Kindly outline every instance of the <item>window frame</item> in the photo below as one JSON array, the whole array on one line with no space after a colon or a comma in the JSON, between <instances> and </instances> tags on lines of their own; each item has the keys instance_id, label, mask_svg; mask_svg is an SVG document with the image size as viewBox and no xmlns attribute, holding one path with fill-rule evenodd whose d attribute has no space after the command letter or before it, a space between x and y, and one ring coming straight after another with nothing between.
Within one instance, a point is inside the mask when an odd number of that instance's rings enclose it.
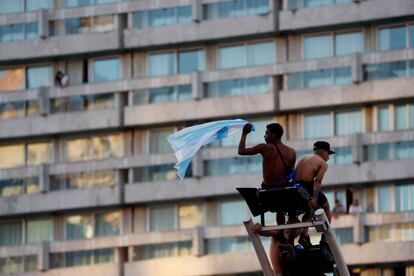
<instances>
[{"instance_id":1,"label":"window frame","mask_svg":"<svg viewBox=\"0 0 414 276\"><path fill-rule=\"evenodd\" d=\"M170 154L173 154L173 150L171 148L171 152L157 153L151 153L151 133L156 132L160 132L172 130L172 133L177 132L179 129L178 125L173 127L169 127L155 128L147 129L145 132L145 147L143 147L145 152L146 153L150 155Z\"/></svg>"},{"instance_id":2,"label":"window frame","mask_svg":"<svg viewBox=\"0 0 414 276\"><path fill-rule=\"evenodd\" d=\"M162 204L158 205L153 205L147 206L146 211L146 232L149 233L156 232L160 232L161 231L159 230L157 231L152 231L151 228L151 209L153 209L159 207L172 207L174 211L174 224L173 229L163 230L162 229L161 232L165 232L175 231L179 230L178 227L179 227L178 222L178 204Z\"/></svg>"},{"instance_id":3,"label":"window frame","mask_svg":"<svg viewBox=\"0 0 414 276\"><path fill-rule=\"evenodd\" d=\"M414 26L414 21L406 21L408 22L392 23L379 25L375 27L375 41L376 51L379 52L399 51L407 49L410 49L410 39L411 39L410 35L409 26L412 25ZM394 28L397 27L404 27L405 29L405 48L399 49L385 50L381 50L380 47L380 30L385 29Z\"/></svg>"},{"instance_id":4,"label":"window frame","mask_svg":"<svg viewBox=\"0 0 414 276\"><path fill-rule=\"evenodd\" d=\"M35 90L40 88L29 88L28 85L29 80L28 77L28 71L30 68L43 67L48 67L48 65L51 69L51 77L50 79L51 83L50 88L55 87L54 77L55 77L56 72L56 68L54 64L55 63L48 62L44 62L40 63L37 63L23 66L24 68L25 79L24 90Z\"/></svg>"},{"instance_id":5,"label":"window frame","mask_svg":"<svg viewBox=\"0 0 414 276\"><path fill-rule=\"evenodd\" d=\"M88 58L87 62L88 64L88 75L90 76L87 83L84 84L101 84L120 81L124 80L123 59L124 58L120 55L111 55L109 56L104 56ZM94 66L96 61L113 60L117 59L119 63L118 70L119 78L115 80L104 81L102 82L97 82L95 81L95 77ZM87 95L81 95L84 96L89 96ZM105 94L107 93L102 93Z\"/></svg>"}]
</instances>

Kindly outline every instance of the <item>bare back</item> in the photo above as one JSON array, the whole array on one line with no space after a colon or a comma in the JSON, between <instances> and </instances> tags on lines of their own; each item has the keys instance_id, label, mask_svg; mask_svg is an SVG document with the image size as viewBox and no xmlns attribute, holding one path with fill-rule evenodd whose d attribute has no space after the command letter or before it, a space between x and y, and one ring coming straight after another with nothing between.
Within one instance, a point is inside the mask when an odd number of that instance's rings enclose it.
<instances>
[{"instance_id":1,"label":"bare back","mask_svg":"<svg viewBox=\"0 0 414 276\"><path fill-rule=\"evenodd\" d=\"M295 169L296 178L297 180L301 180L305 182L313 182L315 178L321 170L321 168L325 168L326 166L326 162L320 157L314 154L310 154L312 155L305 155L300 158L297 162Z\"/></svg>"},{"instance_id":2,"label":"bare back","mask_svg":"<svg viewBox=\"0 0 414 276\"><path fill-rule=\"evenodd\" d=\"M281 158L274 144L263 144L263 150L261 154L263 158L262 166L263 172L263 184L268 185L284 183L286 171ZM287 168L293 168L296 160L296 154L295 150L287 146L282 143L278 143L277 145L283 158Z\"/></svg>"}]
</instances>

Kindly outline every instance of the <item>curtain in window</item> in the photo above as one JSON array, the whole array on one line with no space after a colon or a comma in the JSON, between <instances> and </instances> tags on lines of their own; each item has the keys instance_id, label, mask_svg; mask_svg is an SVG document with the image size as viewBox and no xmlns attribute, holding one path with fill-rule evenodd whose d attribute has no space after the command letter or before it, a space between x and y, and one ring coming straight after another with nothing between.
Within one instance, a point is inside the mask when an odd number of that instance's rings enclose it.
<instances>
[{"instance_id":1,"label":"curtain in window","mask_svg":"<svg viewBox=\"0 0 414 276\"><path fill-rule=\"evenodd\" d=\"M304 118L304 137L305 139L310 138L325 137L332 136L333 132L331 126L331 118L330 114L320 114L316 115L305 115Z\"/></svg>"},{"instance_id":2,"label":"curtain in window","mask_svg":"<svg viewBox=\"0 0 414 276\"><path fill-rule=\"evenodd\" d=\"M167 140L168 136L174 132L171 130L161 130L159 131L151 131L150 134L150 153L165 153L172 152L172 148L171 147Z\"/></svg>"},{"instance_id":3,"label":"curtain in window","mask_svg":"<svg viewBox=\"0 0 414 276\"><path fill-rule=\"evenodd\" d=\"M44 220L32 220L27 222L26 227L27 227L26 232L26 237L27 243L36 243L42 241L53 241L53 221L50 219L46 219Z\"/></svg>"},{"instance_id":4,"label":"curtain in window","mask_svg":"<svg viewBox=\"0 0 414 276\"><path fill-rule=\"evenodd\" d=\"M25 162L24 147L24 145L20 144L22 145L16 145L0 146L0 156L3 158L0 158L0 168L11 168L15 167L24 166Z\"/></svg>"},{"instance_id":5,"label":"curtain in window","mask_svg":"<svg viewBox=\"0 0 414 276\"><path fill-rule=\"evenodd\" d=\"M342 135L349 135L355 133L361 132L362 130L362 115L360 111L355 111L351 112L340 112L335 114L335 135L341 136Z\"/></svg>"},{"instance_id":6,"label":"curtain in window","mask_svg":"<svg viewBox=\"0 0 414 276\"><path fill-rule=\"evenodd\" d=\"M175 207L173 206L161 206L159 207L153 207L149 209L150 223L150 231L156 231L169 230L176 229L176 218Z\"/></svg>"},{"instance_id":7,"label":"curtain in window","mask_svg":"<svg viewBox=\"0 0 414 276\"><path fill-rule=\"evenodd\" d=\"M121 220L121 212L119 211L115 211L113 212L98 214L95 217L95 232L97 237L104 236L111 236L118 235L120 234Z\"/></svg>"},{"instance_id":8,"label":"curtain in window","mask_svg":"<svg viewBox=\"0 0 414 276\"><path fill-rule=\"evenodd\" d=\"M151 54L149 57L149 76L153 76L172 75L176 73L175 56L175 54L171 52L167 52L169 53L155 54Z\"/></svg>"},{"instance_id":9,"label":"curtain in window","mask_svg":"<svg viewBox=\"0 0 414 276\"><path fill-rule=\"evenodd\" d=\"M322 36L313 36L305 37L304 40L304 59L313 59L320 58L329 57L333 56L333 47L332 43L333 43L332 35L324 35Z\"/></svg>"},{"instance_id":10,"label":"curtain in window","mask_svg":"<svg viewBox=\"0 0 414 276\"><path fill-rule=\"evenodd\" d=\"M233 201L221 202L219 204L219 224L222 225L233 225L240 224L245 218L248 214L246 205L244 201L238 200Z\"/></svg>"},{"instance_id":11,"label":"curtain in window","mask_svg":"<svg viewBox=\"0 0 414 276\"><path fill-rule=\"evenodd\" d=\"M49 142L50 143L34 143L28 144L27 149L27 164L31 166L39 165L41 164L48 163L52 163L54 160L54 156L53 143Z\"/></svg>"},{"instance_id":12,"label":"curtain in window","mask_svg":"<svg viewBox=\"0 0 414 276\"><path fill-rule=\"evenodd\" d=\"M18 245L22 244L22 223L20 222L7 222L9 223L4 223L0 224L0 246L7 246Z\"/></svg>"}]
</instances>

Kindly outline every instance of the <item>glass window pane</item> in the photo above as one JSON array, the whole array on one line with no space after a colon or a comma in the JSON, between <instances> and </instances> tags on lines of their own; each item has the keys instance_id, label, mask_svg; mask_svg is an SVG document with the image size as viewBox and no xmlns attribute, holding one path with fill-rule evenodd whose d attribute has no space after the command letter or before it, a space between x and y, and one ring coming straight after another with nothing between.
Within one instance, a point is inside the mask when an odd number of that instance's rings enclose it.
<instances>
[{"instance_id":1,"label":"glass window pane","mask_svg":"<svg viewBox=\"0 0 414 276\"><path fill-rule=\"evenodd\" d=\"M54 161L54 147L52 142L47 142L49 143L32 143L28 144L27 149L27 165L32 166L34 166L42 164L53 163Z\"/></svg>"},{"instance_id":2,"label":"glass window pane","mask_svg":"<svg viewBox=\"0 0 414 276\"><path fill-rule=\"evenodd\" d=\"M246 66L247 60L246 61L245 51L245 47L241 45L237 46L223 47L219 49L219 65L221 69L233 68Z\"/></svg>"},{"instance_id":3,"label":"glass window pane","mask_svg":"<svg viewBox=\"0 0 414 276\"><path fill-rule=\"evenodd\" d=\"M53 0L26 0L26 10L28 11L32 11L40 9L53 9Z\"/></svg>"},{"instance_id":4,"label":"glass window pane","mask_svg":"<svg viewBox=\"0 0 414 276\"><path fill-rule=\"evenodd\" d=\"M42 66L38 67L29 67L27 70L27 88L37 88L43 86L47 87L52 86L52 67L50 66Z\"/></svg>"},{"instance_id":5,"label":"glass window pane","mask_svg":"<svg viewBox=\"0 0 414 276\"><path fill-rule=\"evenodd\" d=\"M391 78L400 77L404 77L408 76L407 69L407 62L405 61L400 61L398 62L394 62L378 64L372 64L365 66L365 79L368 80L384 79Z\"/></svg>"},{"instance_id":6,"label":"glass window pane","mask_svg":"<svg viewBox=\"0 0 414 276\"><path fill-rule=\"evenodd\" d=\"M334 4L334 0L304 0L305 2L305 7L311 8L314 7L318 7L328 5L332 5Z\"/></svg>"},{"instance_id":7,"label":"glass window pane","mask_svg":"<svg viewBox=\"0 0 414 276\"><path fill-rule=\"evenodd\" d=\"M98 159L117 158L122 156L122 146L121 135L119 134L112 134L114 135L109 135L93 137L92 140L93 149L94 153L94 159Z\"/></svg>"},{"instance_id":8,"label":"glass window pane","mask_svg":"<svg viewBox=\"0 0 414 276\"><path fill-rule=\"evenodd\" d=\"M176 73L175 56L176 55L172 52L167 52L169 53L154 54L150 54L149 59L149 76L153 76L172 75Z\"/></svg>"},{"instance_id":9,"label":"glass window pane","mask_svg":"<svg viewBox=\"0 0 414 276\"><path fill-rule=\"evenodd\" d=\"M377 110L377 127L378 131L382 132L383 131L389 131L389 111L388 107L379 107Z\"/></svg>"},{"instance_id":10,"label":"glass window pane","mask_svg":"<svg viewBox=\"0 0 414 276\"><path fill-rule=\"evenodd\" d=\"M26 230L26 235L27 243L36 243L42 241L53 241L53 223L52 219L44 219L42 220L33 220L27 221Z\"/></svg>"},{"instance_id":11,"label":"glass window pane","mask_svg":"<svg viewBox=\"0 0 414 276\"><path fill-rule=\"evenodd\" d=\"M92 251L88 250L89 251L82 251L68 252L64 253L65 259L65 267L82 266L87 265L91 265L92 263Z\"/></svg>"},{"instance_id":12,"label":"glass window pane","mask_svg":"<svg viewBox=\"0 0 414 276\"><path fill-rule=\"evenodd\" d=\"M206 248L207 254L213 254L234 253L238 253L247 252L251 251L251 244L248 238L249 237L226 237L222 238L217 238L207 239L206 242Z\"/></svg>"},{"instance_id":13,"label":"glass window pane","mask_svg":"<svg viewBox=\"0 0 414 276\"><path fill-rule=\"evenodd\" d=\"M409 35L410 41L409 45L411 45L408 47L413 48L414 48L414 25L409 25Z\"/></svg>"},{"instance_id":14,"label":"glass window pane","mask_svg":"<svg viewBox=\"0 0 414 276\"><path fill-rule=\"evenodd\" d=\"M414 104L409 104L408 108L409 114L408 113L409 117L408 116L409 123L409 128L414 128Z\"/></svg>"},{"instance_id":15,"label":"glass window pane","mask_svg":"<svg viewBox=\"0 0 414 276\"><path fill-rule=\"evenodd\" d=\"M175 207L173 206L162 206L158 207L151 207L149 210L150 221L150 225L149 230L152 231L159 231L176 229L176 216Z\"/></svg>"},{"instance_id":16,"label":"glass window pane","mask_svg":"<svg viewBox=\"0 0 414 276\"><path fill-rule=\"evenodd\" d=\"M172 149L170 145L167 140L167 137L173 133L173 130L155 130L150 132L150 153L154 154L157 153L165 153L172 152Z\"/></svg>"},{"instance_id":17,"label":"glass window pane","mask_svg":"<svg viewBox=\"0 0 414 276\"><path fill-rule=\"evenodd\" d=\"M38 36L38 27L37 22L33 23L29 23L25 24L25 39L36 39Z\"/></svg>"},{"instance_id":18,"label":"glass window pane","mask_svg":"<svg viewBox=\"0 0 414 276\"><path fill-rule=\"evenodd\" d=\"M351 33L337 34L335 37L335 55L338 56L342 56L349 55L353 53L363 53L364 51L364 41L362 32L355 32Z\"/></svg>"},{"instance_id":19,"label":"glass window pane","mask_svg":"<svg viewBox=\"0 0 414 276\"><path fill-rule=\"evenodd\" d=\"M406 44L406 26L401 26L397 27L385 28L379 30L379 47L381 51L391 50L402 49L407 47Z\"/></svg>"},{"instance_id":20,"label":"glass window pane","mask_svg":"<svg viewBox=\"0 0 414 276\"><path fill-rule=\"evenodd\" d=\"M22 68L17 68L15 69L6 69L0 70L0 92L5 91L11 91L15 90L24 89L25 79L24 69Z\"/></svg>"},{"instance_id":21,"label":"glass window pane","mask_svg":"<svg viewBox=\"0 0 414 276\"><path fill-rule=\"evenodd\" d=\"M204 209L202 205L197 205L191 204L193 205L185 205L179 206L178 211L178 218L179 228L181 229L185 229L197 227L204 226Z\"/></svg>"},{"instance_id":22,"label":"glass window pane","mask_svg":"<svg viewBox=\"0 0 414 276\"><path fill-rule=\"evenodd\" d=\"M316 88L321 87L328 86L333 84L333 70L331 69L322 69L320 70L304 72L304 87L307 88Z\"/></svg>"},{"instance_id":23,"label":"glass window pane","mask_svg":"<svg viewBox=\"0 0 414 276\"><path fill-rule=\"evenodd\" d=\"M178 101L188 101L192 100L192 86L190 85L182 85L177 87L178 91Z\"/></svg>"},{"instance_id":24,"label":"glass window pane","mask_svg":"<svg viewBox=\"0 0 414 276\"><path fill-rule=\"evenodd\" d=\"M24 5L23 0L1 0L0 3L0 14L10 13L19 12L23 12L24 10Z\"/></svg>"},{"instance_id":25,"label":"glass window pane","mask_svg":"<svg viewBox=\"0 0 414 276\"><path fill-rule=\"evenodd\" d=\"M22 244L22 223L20 222L7 222L9 223L4 223L0 224L0 246L7 246L18 245Z\"/></svg>"},{"instance_id":26,"label":"glass window pane","mask_svg":"<svg viewBox=\"0 0 414 276\"><path fill-rule=\"evenodd\" d=\"M335 84L339 85L346 84L351 84L352 82L352 75L351 68L349 67L345 67L341 68L335 68L334 70L334 74Z\"/></svg>"},{"instance_id":27,"label":"glass window pane","mask_svg":"<svg viewBox=\"0 0 414 276\"><path fill-rule=\"evenodd\" d=\"M333 132L331 126L331 118L330 114L320 114L316 115L305 115L304 118L304 137L305 139L310 138L325 137L332 136Z\"/></svg>"},{"instance_id":28,"label":"glass window pane","mask_svg":"<svg viewBox=\"0 0 414 276\"><path fill-rule=\"evenodd\" d=\"M10 196L12 196L22 194L24 193L24 180L22 179L7 179L3 180L0 180L0 195L5 197Z\"/></svg>"},{"instance_id":29,"label":"glass window pane","mask_svg":"<svg viewBox=\"0 0 414 276\"><path fill-rule=\"evenodd\" d=\"M248 214L246 205L245 205L244 201L238 200L236 201L231 201L223 202L219 203L219 224L222 225L232 225L241 224Z\"/></svg>"},{"instance_id":30,"label":"glass window pane","mask_svg":"<svg viewBox=\"0 0 414 276\"><path fill-rule=\"evenodd\" d=\"M305 37L304 40L304 59L312 59L329 57L333 56L333 47L332 43L333 43L332 35L325 35L321 36L315 36Z\"/></svg>"},{"instance_id":31,"label":"glass window pane","mask_svg":"<svg viewBox=\"0 0 414 276\"><path fill-rule=\"evenodd\" d=\"M94 82L96 83L103 82L112 81L120 79L120 63L119 59L108 59L106 60L95 60L93 63L93 68Z\"/></svg>"},{"instance_id":32,"label":"glass window pane","mask_svg":"<svg viewBox=\"0 0 414 276\"><path fill-rule=\"evenodd\" d=\"M25 24L10 24L8 25L0 26L0 41L3 42L7 42L24 40L25 39L25 35L24 28Z\"/></svg>"},{"instance_id":33,"label":"glass window pane","mask_svg":"<svg viewBox=\"0 0 414 276\"><path fill-rule=\"evenodd\" d=\"M176 170L174 168L174 164L166 164L164 165L158 165L146 167L142 167L136 168L134 170L134 182L138 182L159 181L167 181L176 180L177 178ZM186 177L191 177L191 166L190 166L186 173Z\"/></svg>"},{"instance_id":34,"label":"glass window pane","mask_svg":"<svg viewBox=\"0 0 414 276\"><path fill-rule=\"evenodd\" d=\"M275 52L274 45L276 45L272 42L264 42L266 43L261 43L251 44L247 45L247 65L250 66L268 64L274 63L275 61Z\"/></svg>"},{"instance_id":35,"label":"glass window pane","mask_svg":"<svg viewBox=\"0 0 414 276\"><path fill-rule=\"evenodd\" d=\"M408 127L408 109L407 105L400 105L395 107L395 126L396 130L400 130L407 129Z\"/></svg>"},{"instance_id":36,"label":"glass window pane","mask_svg":"<svg viewBox=\"0 0 414 276\"><path fill-rule=\"evenodd\" d=\"M66 240L75 240L88 239L93 237L94 231L92 221L92 216L90 215L74 215L65 218L66 234Z\"/></svg>"},{"instance_id":37,"label":"glass window pane","mask_svg":"<svg viewBox=\"0 0 414 276\"><path fill-rule=\"evenodd\" d=\"M24 166L25 164L24 150L24 146L22 144L20 145L14 145L0 146L0 156L3 158L0 158L0 168L11 168L15 167Z\"/></svg>"},{"instance_id":38,"label":"glass window pane","mask_svg":"<svg viewBox=\"0 0 414 276\"><path fill-rule=\"evenodd\" d=\"M114 20L113 16L95 16L97 17L93 17L91 29L91 31L96 32L110 32L114 30Z\"/></svg>"},{"instance_id":39,"label":"glass window pane","mask_svg":"<svg viewBox=\"0 0 414 276\"><path fill-rule=\"evenodd\" d=\"M6 103L0 103L0 119L5 120L7 120L17 118L21 118L25 116L25 113L24 102L10 102Z\"/></svg>"},{"instance_id":40,"label":"glass window pane","mask_svg":"<svg viewBox=\"0 0 414 276\"><path fill-rule=\"evenodd\" d=\"M81 33L81 18L73 18L69 19L65 19L64 21L65 29L65 33L66 35L73 34L77 34ZM90 21L83 22L85 28L85 23L87 23ZM88 27L87 25L86 27Z\"/></svg>"},{"instance_id":41,"label":"glass window pane","mask_svg":"<svg viewBox=\"0 0 414 276\"><path fill-rule=\"evenodd\" d=\"M391 187L389 186L381 186L379 187L378 188L378 211L381 212L391 212Z\"/></svg>"},{"instance_id":42,"label":"glass window pane","mask_svg":"<svg viewBox=\"0 0 414 276\"><path fill-rule=\"evenodd\" d=\"M118 235L120 234L121 220L121 212L119 211L115 211L113 212L98 214L96 215L95 230L96 235L97 237L104 236L111 236Z\"/></svg>"},{"instance_id":43,"label":"glass window pane","mask_svg":"<svg viewBox=\"0 0 414 276\"><path fill-rule=\"evenodd\" d=\"M65 6L67 7L71 7L84 6L92 4L93 3L92 1L94 0L65 0Z\"/></svg>"},{"instance_id":44,"label":"glass window pane","mask_svg":"<svg viewBox=\"0 0 414 276\"><path fill-rule=\"evenodd\" d=\"M26 193L28 194L39 193L40 189L39 188L39 178L27 178L26 180L25 178Z\"/></svg>"},{"instance_id":45,"label":"glass window pane","mask_svg":"<svg viewBox=\"0 0 414 276\"><path fill-rule=\"evenodd\" d=\"M178 57L178 72L181 73L189 73L195 70L200 70L200 71L205 69L205 62L204 51L202 50L197 50L193 51L187 51L179 52Z\"/></svg>"},{"instance_id":46,"label":"glass window pane","mask_svg":"<svg viewBox=\"0 0 414 276\"><path fill-rule=\"evenodd\" d=\"M353 161L352 152L352 148L350 147L342 147L340 148L335 148L335 154L333 155L334 163L337 164L351 164Z\"/></svg>"},{"instance_id":47,"label":"glass window pane","mask_svg":"<svg viewBox=\"0 0 414 276\"><path fill-rule=\"evenodd\" d=\"M75 139L66 141L66 152L65 157L66 155L66 160L70 162L81 161L92 160L94 157L91 147L90 142L87 138L78 138L80 139Z\"/></svg>"},{"instance_id":48,"label":"glass window pane","mask_svg":"<svg viewBox=\"0 0 414 276\"><path fill-rule=\"evenodd\" d=\"M361 132L362 130L362 115L360 111L355 111L351 112L339 112L335 114L335 135L349 135L355 133Z\"/></svg>"},{"instance_id":49,"label":"glass window pane","mask_svg":"<svg viewBox=\"0 0 414 276\"><path fill-rule=\"evenodd\" d=\"M114 260L114 249L110 248L106 249L103 249L93 250L94 264L107 263L112 263Z\"/></svg>"},{"instance_id":50,"label":"glass window pane","mask_svg":"<svg viewBox=\"0 0 414 276\"><path fill-rule=\"evenodd\" d=\"M110 109L114 108L115 104L114 99L114 94L100 94L96 95L90 95L86 97L86 100L87 110L95 110L106 109Z\"/></svg>"}]
</instances>

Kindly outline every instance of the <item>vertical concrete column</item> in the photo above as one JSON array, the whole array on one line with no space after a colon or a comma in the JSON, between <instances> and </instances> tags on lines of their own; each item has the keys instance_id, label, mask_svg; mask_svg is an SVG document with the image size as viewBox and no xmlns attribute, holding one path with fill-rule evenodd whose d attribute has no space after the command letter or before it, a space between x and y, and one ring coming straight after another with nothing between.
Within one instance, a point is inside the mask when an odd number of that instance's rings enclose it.
<instances>
[{"instance_id":1,"label":"vertical concrete column","mask_svg":"<svg viewBox=\"0 0 414 276\"><path fill-rule=\"evenodd\" d=\"M196 227L198 228L194 228L193 233L193 248L192 246L193 254L196 256L201 256L205 255L204 238L204 228L202 227Z\"/></svg>"},{"instance_id":2,"label":"vertical concrete column","mask_svg":"<svg viewBox=\"0 0 414 276\"><path fill-rule=\"evenodd\" d=\"M363 148L363 134L361 133L355 133L354 135L353 133L351 145L352 145L352 153L353 163L359 164L363 162L364 155Z\"/></svg>"},{"instance_id":3,"label":"vertical concrete column","mask_svg":"<svg viewBox=\"0 0 414 276\"><path fill-rule=\"evenodd\" d=\"M50 192L50 182L49 165L47 164L43 164L39 166L39 188L40 192L45 193L47 193L49 190Z\"/></svg>"},{"instance_id":4,"label":"vertical concrete column","mask_svg":"<svg viewBox=\"0 0 414 276\"><path fill-rule=\"evenodd\" d=\"M363 81L363 72L362 55L359 53L355 53L351 56L351 60L352 82L355 83L359 83Z\"/></svg>"},{"instance_id":5,"label":"vertical concrete column","mask_svg":"<svg viewBox=\"0 0 414 276\"><path fill-rule=\"evenodd\" d=\"M134 175L133 168L129 168L128 171L128 184L133 184L134 182Z\"/></svg>"},{"instance_id":6,"label":"vertical concrete column","mask_svg":"<svg viewBox=\"0 0 414 276\"><path fill-rule=\"evenodd\" d=\"M126 27L127 29L132 28L133 28L133 13L129 13L127 14Z\"/></svg>"},{"instance_id":7,"label":"vertical concrete column","mask_svg":"<svg viewBox=\"0 0 414 276\"><path fill-rule=\"evenodd\" d=\"M192 87L192 96L194 100L198 100L203 98L204 96L204 89L202 79L202 73L199 71L194 71L191 73Z\"/></svg>"},{"instance_id":8,"label":"vertical concrete column","mask_svg":"<svg viewBox=\"0 0 414 276\"><path fill-rule=\"evenodd\" d=\"M127 249L128 253L127 256L128 254L128 260L126 261L130 262L133 262L135 258L134 246L133 248L133 246L129 246Z\"/></svg>"},{"instance_id":9,"label":"vertical concrete column","mask_svg":"<svg viewBox=\"0 0 414 276\"><path fill-rule=\"evenodd\" d=\"M119 196L118 200L119 204L123 204L125 201L124 190L125 176L122 172L121 170L117 170L116 173L116 188L117 188L119 192Z\"/></svg>"},{"instance_id":10,"label":"vertical concrete column","mask_svg":"<svg viewBox=\"0 0 414 276\"><path fill-rule=\"evenodd\" d=\"M38 245L38 252L37 269L40 271L45 271L49 269L49 243L47 242L40 242Z\"/></svg>"},{"instance_id":11,"label":"vertical concrete column","mask_svg":"<svg viewBox=\"0 0 414 276\"><path fill-rule=\"evenodd\" d=\"M283 11L287 11L288 9L288 4L289 0L283 0L283 5L282 9Z\"/></svg>"},{"instance_id":12,"label":"vertical concrete column","mask_svg":"<svg viewBox=\"0 0 414 276\"><path fill-rule=\"evenodd\" d=\"M356 214L356 222L353 226L353 242L356 243L360 244L365 243L366 234L365 230L366 218L366 213L359 213L361 214Z\"/></svg>"},{"instance_id":13,"label":"vertical concrete column","mask_svg":"<svg viewBox=\"0 0 414 276\"><path fill-rule=\"evenodd\" d=\"M124 264L126 260L127 250L126 248L119 247L114 249L114 261L115 263L118 267L118 275L124 275Z\"/></svg>"},{"instance_id":14,"label":"vertical concrete column","mask_svg":"<svg viewBox=\"0 0 414 276\"><path fill-rule=\"evenodd\" d=\"M280 8L279 5L279 1L277 0L268 0L269 11L270 13L273 17L273 22L274 30L276 33L279 29L279 12Z\"/></svg>"},{"instance_id":15,"label":"vertical concrete column","mask_svg":"<svg viewBox=\"0 0 414 276\"><path fill-rule=\"evenodd\" d=\"M119 49L122 49L124 46L124 38L123 33L124 35L124 28L125 30L128 24L128 14L115 14L114 17L114 28L118 35L118 45Z\"/></svg>"},{"instance_id":16,"label":"vertical concrete column","mask_svg":"<svg viewBox=\"0 0 414 276\"><path fill-rule=\"evenodd\" d=\"M49 92L49 88L45 87L39 87L38 90L38 102L40 113L42 116L46 116L50 114L50 107Z\"/></svg>"},{"instance_id":17,"label":"vertical concrete column","mask_svg":"<svg viewBox=\"0 0 414 276\"><path fill-rule=\"evenodd\" d=\"M117 92L119 93L115 93L114 98L115 108L117 109L118 113L118 122L119 126L123 126L124 124L124 108L126 105L126 98L127 96L123 94L125 93Z\"/></svg>"},{"instance_id":18,"label":"vertical concrete column","mask_svg":"<svg viewBox=\"0 0 414 276\"><path fill-rule=\"evenodd\" d=\"M45 9L39 9L37 12L38 31L38 36L43 39L47 38L49 35L49 28L47 10Z\"/></svg>"},{"instance_id":19,"label":"vertical concrete column","mask_svg":"<svg viewBox=\"0 0 414 276\"><path fill-rule=\"evenodd\" d=\"M277 77L273 76L269 76L268 82L268 86L269 92L273 94L273 99L274 105L273 109L274 111L278 111L280 107L279 106L279 91L277 81Z\"/></svg>"},{"instance_id":20,"label":"vertical concrete column","mask_svg":"<svg viewBox=\"0 0 414 276\"><path fill-rule=\"evenodd\" d=\"M193 177L200 178L204 175L203 163L202 152L203 151L198 151L200 152L197 152L192 161L192 171Z\"/></svg>"},{"instance_id":21,"label":"vertical concrete column","mask_svg":"<svg viewBox=\"0 0 414 276\"><path fill-rule=\"evenodd\" d=\"M192 18L194 22L199 22L203 20L203 13L202 0L192 0Z\"/></svg>"}]
</instances>

